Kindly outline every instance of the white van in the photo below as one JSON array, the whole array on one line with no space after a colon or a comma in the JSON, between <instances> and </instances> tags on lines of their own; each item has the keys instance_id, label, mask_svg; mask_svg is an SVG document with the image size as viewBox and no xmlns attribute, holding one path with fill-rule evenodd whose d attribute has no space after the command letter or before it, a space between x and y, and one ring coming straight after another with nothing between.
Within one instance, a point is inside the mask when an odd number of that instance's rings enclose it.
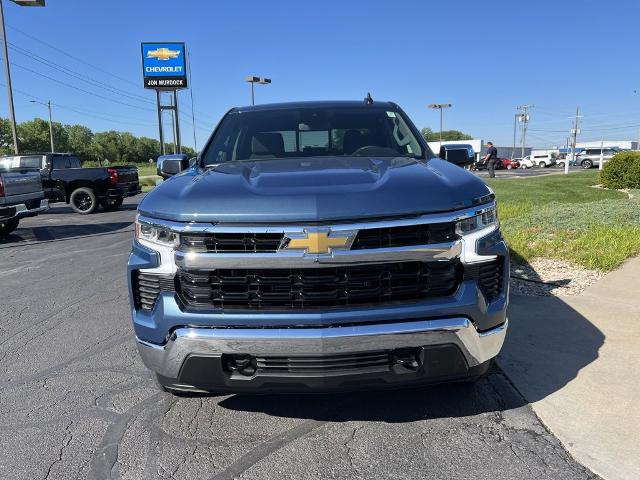
<instances>
[{"instance_id":1,"label":"white van","mask_svg":"<svg viewBox=\"0 0 640 480\"><path fill-rule=\"evenodd\" d=\"M545 168L554 165L556 162L556 153L542 153L532 152L532 154L524 157L520 163L522 168L529 168L536 167Z\"/></svg>"}]
</instances>

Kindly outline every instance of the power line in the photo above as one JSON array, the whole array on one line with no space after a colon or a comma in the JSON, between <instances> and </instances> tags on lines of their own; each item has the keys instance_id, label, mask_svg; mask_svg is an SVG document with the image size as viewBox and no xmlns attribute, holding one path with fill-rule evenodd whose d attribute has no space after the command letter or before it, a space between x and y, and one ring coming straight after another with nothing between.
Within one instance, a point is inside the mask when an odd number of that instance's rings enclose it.
<instances>
[{"instance_id":1,"label":"power line","mask_svg":"<svg viewBox=\"0 0 640 480\"><path fill-rule=\"evenodd\" d=\"M97 115L95 113L73 107L52 102L53 106L78 113L81 115L92 117L114 123L123 124L128 124L138 126L151 126L151 123L141 123L143 120L139 122L131 122L129 117L125 119L113 115L109 115L113 118L109 118L103 115ZM45 103L47 100L18 89L14 89L15 92L19 94ZM7 86L4 83L0 83L0 86Z\"/></svg>"},{"instance_id":2,"label":"power line","mask_svg":"<svg viewBox=\"0 0 640 480\"><path fill-rule=\"evenodd\" d=\"M67 75L111 92L128 97L133 100L146 103L153 104L153 101L139 95L128 92L72 70L68 68L39 56L39 55L17 46L9 42L10 48L14 51Z\"/></svg>"},{"instance_id":3,"label":"power line","mask_svg":"<svg viewBox=\"0 0 640 480\"><path fill-rule=\"evenodd\" d=\"M11 61L11 65L12 65L52 81L61 84L65 86L82 92L89 95L106 100L111 102L120 104L132 108L153 111L153 109L139 106L113 99L81 88L70 84L52 77Z\"/></svg>"},{"instance_id":4,"label":"power line","mask_svg":"<svg viewBox=\"0 0 640 480\"><path fill-rule=\"evenodd\" d=\"M11 43L11 48L16 51L32 59L70 76L118 95L127 97L131 100L150 104L154 104L154 102L140 95L128 92L112 85L83 74L33 53L28 50ZM119 76L68 53L68 52L12 26L8 26L13 30L62 54L78 62L86 65L112 77L132 85L139 86L138 84ZM211 126L201 121L195 117L195 112L207 115L193 108L191 121L189 121L189 116L184 112L180 112L181 117L187 119L187 124L193 126L193 128L209 132L211 130ZM142 108L111 99L97 94L88 92L78 87L73 86L22 66L16 65L20 68L25 69L56 82L100 98L136 108ZM195 124L200 122L200 126Z\"/></svg>"},{"instance_id":5,"label":"power line","mask_svg":"<svg viewBox=\"0 0 640 480\"><path fill-rule=\"evenodd\" d=\"M19 33L24 36L44 45L78 62L86 65L96 70L130 84L138 87L140 85L128 79L118 76L107 70L92 64L71 54L64 50L46 42L13 26L7 24L7 27Z\"/></svg>"}]
</instances>

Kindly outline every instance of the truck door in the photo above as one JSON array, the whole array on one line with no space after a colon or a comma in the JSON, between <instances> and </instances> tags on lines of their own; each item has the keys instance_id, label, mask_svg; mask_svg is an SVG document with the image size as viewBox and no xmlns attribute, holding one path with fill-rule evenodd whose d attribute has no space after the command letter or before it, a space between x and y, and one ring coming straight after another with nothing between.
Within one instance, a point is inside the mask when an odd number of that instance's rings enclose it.
<instances>
[{"instance_id":1,"label":"truck door","mask_svg":"<svg viewBox=\"0 0 640 480\"><path fill-rule=\"evenodd\" d=\"M55 154L46 156L48 162L50 162L48 168L52 199L54 201L66 201L65 191L66 185L66 171L71 167L68 156Z\"/></svg>"}]
</instances>

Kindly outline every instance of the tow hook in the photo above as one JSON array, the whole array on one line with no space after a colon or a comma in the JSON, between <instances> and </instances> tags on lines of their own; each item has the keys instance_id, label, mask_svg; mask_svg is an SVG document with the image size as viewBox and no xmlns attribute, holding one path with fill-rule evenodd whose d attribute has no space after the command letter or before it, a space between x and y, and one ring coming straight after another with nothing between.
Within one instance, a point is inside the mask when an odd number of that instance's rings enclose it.
<instances>
[{"instance_id":1,"label":"tow hook","mask_svg":"<svg viewBox=\"0 0 640 480\"><path fill-rule=\"evenodd\" d=\"M421 365L420 353L421 349L401 349L392 351L392 360L394 365L398 365L406 368L413 371L417 370Z\"/></svg>"}]
</instances>

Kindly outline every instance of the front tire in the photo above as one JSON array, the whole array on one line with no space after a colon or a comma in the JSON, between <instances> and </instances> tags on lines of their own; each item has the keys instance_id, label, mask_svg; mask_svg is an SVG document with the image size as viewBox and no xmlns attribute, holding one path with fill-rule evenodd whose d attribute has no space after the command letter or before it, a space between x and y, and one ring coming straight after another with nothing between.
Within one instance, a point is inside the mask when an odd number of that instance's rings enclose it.
<instances>
[{"instance_id":1,"label":"front tire","mask_svg":"<svg viewBox=\"0 0 640 480\"><path fill-rule=\"evenodd\" d=\"M111 199L106 199L102 201L101 200L101 205L105 210L109 211L113 211L119 208L123 203L123 198L109 198Z\"/></svg>"},{"instance_id":2,"label":"front tire","mask_svg":"<svg viewBox=\"0 0 640 480\"><path fill-rule=\"evenodd\" d=\"M0 236L8 235L12 232L17 228L19 223L19 219L17 218L11 218L11 219L0 221Z\"/></svg>"},{"instance_id":3,"label":"front tire","mask_svg":"<svg viewBox=\"0 0 640 480\"><path fill-rule=\"evenodd\" d=\"M71 207L76 213L83 214L89 214L95 211L98 203L95 194L91 188L81 187L72 192L69 198L69 203Z\"/></svg>"},{"instance_id":4,"label":"front tire","mask_svg":"<svg viewBox=\"0 0 640 480\"><path fill-rule=\"evenodd\" d=\"M582 168L585 169L589 169L593 167L593 163L591 160L585 159L581 164Z\"/></svg>"},{"instance_id":5,"label":"front tire","mask_svg":"<svg viewBox=\"0 0 640 480\"><path fill-rule=\"evenodd\" d=\"M506 169L509 170L513 169L513 167L510 163L509 165L507 165Z\"/></svg>"}]
</instances>

